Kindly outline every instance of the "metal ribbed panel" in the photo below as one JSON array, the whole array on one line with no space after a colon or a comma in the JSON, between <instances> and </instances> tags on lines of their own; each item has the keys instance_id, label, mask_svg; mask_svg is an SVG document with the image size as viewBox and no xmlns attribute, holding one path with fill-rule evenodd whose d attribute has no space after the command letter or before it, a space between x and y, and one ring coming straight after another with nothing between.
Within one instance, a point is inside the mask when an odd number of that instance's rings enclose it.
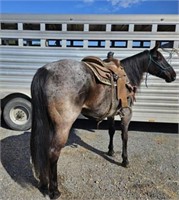
<instances>
[{"instance_id":1,"label":"metal ribbed panel","mask_svg":"<svg viewBox=\"0 0 179 200\"><path fill-rule=\"evenodd\" d=\"M8 38L19 38L29 39L29 35L31 39L37 39L42 38L40 39L45 39L50 37L50 39L59 39L59 32L53 32L49 34L48 32L42 31L18 31L10 31L2 30L1 33L1 37L3 38L8 36ZM82 33L78 32L74 32L73 34L70 32L66 33L61 33L60 35L60 39L64 39L68 38L73 39L82 39L83 37L83 40L88 39L95 39L97 38L103 40L107 40L105 39L111 40L115 40L119 35L119 33L114 33L109 32L109 33L102 34L99 32L92 33L90 32L84 33L83 31ZM120 33L120 40L130 40L134 38L137 40L145 40L147 36L147 40L168 40L169 36L171 36L171 33L153 33L149 32L144 34L139 32L137 33L130 33L126 34L124 31L124 33ZM178 38L178 34L174 32L172 34L172 40L177 40Z\"/></svg>"},{"instance_id":2,"label":"metal ribbed panel","mask_svg":"<svg viewBox=\"0 0 179 200\"><path fill-rule=\"evenodd\" d=\"M93 55L98 56L102 59L104 59L109 51L114 51L117 58L122 59L138 53L144 50L143 48L93 48L89 48L85 46L81 48L73 47L70 48L66 47L44 47L16 46L1 46L0 49L1 53L0 64L0 79L1 91L16 92L30 93L30 84L33 76L37 69L49 62L67 58L79 60L86 56ZM136 97L137 101L133 108L133 121L147 121L164 122L179 123L179 57L175 52L170 61L177 74L177 80L171 83L167 83L163 80L149 75L147 83L148 89L145 85L145 81L143 81L139 89ZM132 32L118 33L113 33L106 31L101 33L97 32L93 33L88 32L61 32L31 31L1 30L1 38L17 38L21 40L25 38L54 39L62 38L60 39L81 39L85 40L94 39L104 39L107 41L114 39L137 40L141 39L150 40L153 44L157 40L174 40L178 43L178 32L179 26L176 26L176 31L171 33L167 32L150 32L146 33L144 32L136 33ZM55 15L44 18L40 15L36 16L27 15L23 16L13 15L2 15L1 20L4 22L22 22L55 23L87 23L98 23L102 24L121 23L152 23L165 24L169 23L176 24L178 23L178 16L174 15L165 16L161 15L145 16L133 16L129 15L121 16L100 16L70 16L55 16ZM161 53L167 58L169 57L169 53L161 51ZM162 22L161 19L165 19Z\"/></svg>"},{"instance_id":3,"label":"metal ribbed panel","mask_svg":"<svg viewBox=\"0 0 179 200\"><path fill-rule=\"evenodd\" d=\"M41 49L42 50L37 52L32 49L26 50L25 54L20 53L25 49L8 48L4 48L0 50L2 54L1 67L1 71L0 80L1 88L6 89L15 89L18 91L22 89L26 89L29 91L31 81L34 74L37 68L42 66L46 63L65 58L69 58L79 60L85 56L90 55L95 55L104 58L106 55L107 51L93 51L93 50L84 52L83 50L78 50L77 57L76 53L63 50L63 52L57 50L52 52ZM146 88L144 80L141 85L138 91L135 104L133 108L134 113L132 120L137 121L147 121L166 122L179 123L179 79L172 83L165 83L165 81L155 77L149 75L147 83L148 88ZM129 51L119 50L115 52L116 57L120 55L120 59L140 52L139 50L133 51L135 50ZM177 73L177 77L179 77L179 61L176 55L172 60L173 66ZM164 56L168 56L165 52ZM10 57L7 55L11 55Z\"/></svg>"}]
</instances>

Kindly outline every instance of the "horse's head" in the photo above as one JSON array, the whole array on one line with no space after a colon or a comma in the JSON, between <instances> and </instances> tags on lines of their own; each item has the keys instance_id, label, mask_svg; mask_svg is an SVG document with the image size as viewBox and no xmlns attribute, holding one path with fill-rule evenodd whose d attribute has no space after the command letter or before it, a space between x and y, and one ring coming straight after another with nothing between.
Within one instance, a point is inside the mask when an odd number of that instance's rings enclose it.
<instances>
[{"instance_id":1,"label":"horse's head","mask_svg":"<svg viewBox=\"0 0 179 200\"><path fill-rule=\"evenodd\" d=\"M173 68L172 67L166 60L163 56L158 50L159 44L157 44L154 48L149 51L149 60L148 67L147 71L151 74L158 77L163 79L167 82L171 82L175 80L176 78L176 74Z\"/></svg>"}]
</instances>

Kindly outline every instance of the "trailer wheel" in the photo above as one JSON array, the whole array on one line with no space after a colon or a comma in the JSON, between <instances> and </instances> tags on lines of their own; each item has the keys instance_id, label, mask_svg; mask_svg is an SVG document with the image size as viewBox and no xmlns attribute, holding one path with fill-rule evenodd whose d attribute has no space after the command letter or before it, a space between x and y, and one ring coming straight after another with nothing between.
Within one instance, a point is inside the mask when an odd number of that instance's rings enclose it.
<instances>
[{"instance_id":1,"label":"trailer wheel","mask_svg":"<svg viewBox=\"0 0 179 200\"><path fill-rule=\"evenodd\" d=\"M9 127L10 128L14 130L18 130L22 131L27 130L31 128L32 110L31 106L31 102L23 98L18 97L13 99L12 99L9 101L7 103L4 108L3 113L3 117L5 122Z\"/></svg>"}]
</instances>

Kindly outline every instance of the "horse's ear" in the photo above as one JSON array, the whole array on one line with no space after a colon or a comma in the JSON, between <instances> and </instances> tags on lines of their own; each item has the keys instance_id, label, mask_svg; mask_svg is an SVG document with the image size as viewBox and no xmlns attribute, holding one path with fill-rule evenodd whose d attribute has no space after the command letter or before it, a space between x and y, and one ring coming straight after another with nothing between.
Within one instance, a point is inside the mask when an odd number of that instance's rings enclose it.
<instances>
[{"instance_id":1,"label":"horse's ear","mask_svg":"<svg viewBox=\"0 0 179 200\"><path fill-rule=\"evenodd\" d=\"M154 52L153 53L157 51L160 46L160 42L156 42L156 44L154 48L150 50L152 51L150 52Z\"/></svg>"}]
</instances>

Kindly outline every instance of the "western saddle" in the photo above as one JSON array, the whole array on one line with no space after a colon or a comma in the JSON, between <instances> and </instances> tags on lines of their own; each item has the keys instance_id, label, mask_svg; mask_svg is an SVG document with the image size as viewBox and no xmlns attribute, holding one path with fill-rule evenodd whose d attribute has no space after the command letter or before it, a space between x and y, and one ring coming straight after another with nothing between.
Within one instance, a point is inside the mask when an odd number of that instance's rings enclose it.
<instances>
[{"instance_id":1,"label":"western saddle","mask_svg":"<svg viewBox=\"0 0 179 200\"><path fill-rule=\"evenodd\" d=\"M101 83L112 86L117 86L117 92L116 90L117 95L117 99L121 102L121 106L122 108L129 107L128 102L128 97L131 96L132 96L132 100L135 100L135 88L130 85L128 78L123 68L120 64L120 62L119 60L114 58L113 55L114 54L113 52L109 52L107 56L107 59L103 60L102 60L98 57L93 56L89 56L82 59L82 60L93 72L96 77Z\"/></svg>"}]
</instances>

